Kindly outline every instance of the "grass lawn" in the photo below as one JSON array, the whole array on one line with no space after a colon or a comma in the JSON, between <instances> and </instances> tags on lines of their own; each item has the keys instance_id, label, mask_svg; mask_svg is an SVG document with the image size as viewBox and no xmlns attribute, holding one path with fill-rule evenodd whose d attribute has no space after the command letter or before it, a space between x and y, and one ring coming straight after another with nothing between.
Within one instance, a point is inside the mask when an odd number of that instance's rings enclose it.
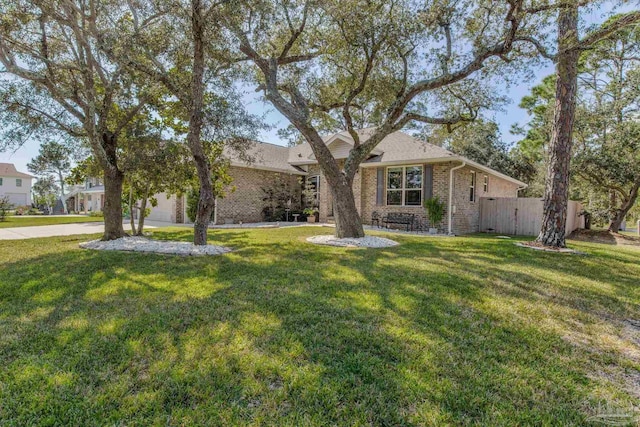
<instances>
[{"instance_id":1,"label":"grass lawn","mask_svg":"<svg viewBox=\"0 0 640 427\"><path fill-rule=\"evenodd\" d=\"M53 225L64 224L94 222L103 222L105 218L84 216L81 217L75 216L30 216L25 217L21 216L7 216L4 221L0 221L0 228L24 227L33 226Z\"/></svg>"},{"instance_id":2,"label":"grass lawn","mask_svg":"<svg viewBox=\"0 0 640 427\"><path fill-rule=\"evenodd\" d=\"M187 258L157 255L95 252L77 248L88 236L0 242L0 425L279 425L291 426L448 425L589 425L588 417L609 411L635 412L640 398L640 250L586 243L572 244L588 256L550 254L516 247L512 241L483 236L452 238L393 236L402 245L385 249L348 249L309 245L303 238L331 230L305 227L262 230L216 230L210 237L237 250L224 256ZM153 232L156 238L190 240L192 230L172 228Z\"/></svg>"}]
</instances>

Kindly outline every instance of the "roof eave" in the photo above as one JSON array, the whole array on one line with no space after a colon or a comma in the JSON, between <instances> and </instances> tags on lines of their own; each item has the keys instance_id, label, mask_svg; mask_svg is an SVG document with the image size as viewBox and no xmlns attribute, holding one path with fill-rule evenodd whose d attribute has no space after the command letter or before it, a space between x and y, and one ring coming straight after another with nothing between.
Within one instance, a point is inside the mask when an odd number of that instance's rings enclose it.
<instances>
[{"instance_id":1,"label":"roof eave","mask_svg":"<svg viewBox=\"0 0 640 427\"><path fill-rule=\"evenodd\" d=\"M469 165L498 177L504 179L524 188L529 186L525 183L481 164L460 156L446 156L448 157L432 158L404 159L386 162L385 161L377 162L365 162L361 164L361 167L376 167L400 165L404 165L412 163L442 163L452 161L464 162Z\"/></svg>"},{"instance_id":2,"label":"roof eave","mask_svg":"<svg viewBox=\"0 0 640 427\"><path fill-rule=\"evenodd\" d=\"M527 188L528 184L497 171L493 169L471 160L463 157L459 157L459 161L463 161L472 166L476 168L492 174L500 178L507 180L516 184L520 187Z\"/></svg>"},{"instance_id":3,"label":"roof eave","mask_svg":"<svg viewBox=\"0 0 640 427\"><path fill-rule=\"evenodd\" d=\"M12 173L4 174L0 174L0 177L7 178L18 178L33 179L37 177L24 173L19 172L17 173Z\"/></svg>"},{"instance_id":4,"label":"roof eave","mask_svg":"<svg viewBox=\"0 0 640 427\"><path fill-rule=\"evenodd\" d=\"M284 169L272 167L256 165L254 164L248 164L240 162L235 161L231 161L229 165L236 167L253 169L260 170L297 175L307 175L307 173L301 170Z\"/></svg>"}]
</instances>

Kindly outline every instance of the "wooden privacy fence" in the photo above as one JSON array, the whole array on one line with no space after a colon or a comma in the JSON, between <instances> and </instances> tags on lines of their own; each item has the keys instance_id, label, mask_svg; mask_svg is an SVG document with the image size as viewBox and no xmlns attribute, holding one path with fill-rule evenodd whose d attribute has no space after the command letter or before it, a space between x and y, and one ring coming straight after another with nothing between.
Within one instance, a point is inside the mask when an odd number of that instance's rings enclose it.
<instances>
[{"instance_id":1,"label":"wooden privacy fence","mask_svg":"<svg viewBox=\"0 0 640 427\"><path fill-rule=\"evenodd\" d=\"M537 236L541 230L543 213L543 200L538 198L480 198L480 231L511 235L518 235ZM584 228L584 217L581 213L583 209L579 202L569 201L567 216L566 236L578 228Z\"/></svg>"}]
</instances>

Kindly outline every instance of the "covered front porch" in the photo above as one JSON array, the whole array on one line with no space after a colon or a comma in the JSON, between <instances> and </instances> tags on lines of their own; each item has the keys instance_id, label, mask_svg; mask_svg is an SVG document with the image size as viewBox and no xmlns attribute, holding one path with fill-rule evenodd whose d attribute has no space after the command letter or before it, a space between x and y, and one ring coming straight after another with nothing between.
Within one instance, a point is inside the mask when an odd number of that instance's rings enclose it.
<instances>
[{"instance_id":1,"label":"covered front porch","mask_svg":"<svg viewBox=\"0 0 640 427\"><path fill-rule=\"evenodd\" d=\"M88 189L81 189L75 190L65 196L65 201L68 211L79 213L99 212L103 210L104 206L104 186L96 186Z\"/></svg>"}]
</instances>

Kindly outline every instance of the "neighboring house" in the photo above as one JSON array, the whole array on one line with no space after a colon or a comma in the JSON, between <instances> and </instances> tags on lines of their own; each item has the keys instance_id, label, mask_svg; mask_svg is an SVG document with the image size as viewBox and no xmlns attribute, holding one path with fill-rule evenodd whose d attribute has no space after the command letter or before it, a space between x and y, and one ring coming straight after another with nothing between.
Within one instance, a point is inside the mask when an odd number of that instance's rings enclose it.
<instances>
[{"instance_id":1,"label":"neighboring house","mask_svg":"<svg viewBox=\"0 0 640 427\"><path fill-rule=\"evenodd\" d=\"M28 174L17 171L14 165L9 163L0 163L0 197L8 197L10 203L17 207L20 206L31 206L32 202L31 193L32 182L33 176Z\"/></svg>"},{"instance_id":2,"label":"neighboring house","mask_svg":"<svg viewBox=\"0 0 640 427\"><path fill-rule=\"evenodd\" d=\"M396 132L384 138L366 161L362 164L353 184L356 201L356 206L364 223L369 224L374 211L382 215L392 212L412 213L421 218L427 216L422 201L436 195L446 205L446 212L442 227L455 234L479 232L480 197L517 197L518 190L527 187L525 183L453 153L441 147L422 141L402 132ZM229 151L225 153L231 162L230 174L233 179L232 186L236 189L217 201L214 223L219 224L227 222L258 222L263 220L262 212L265 205L263 188L275 179L275 175L285 176L296 183L301 176L317 188L320 222L330 222L333 218L333 206L328 186L309 145L305 143L290 148L256 141L248 154L252 161L245 161ZM158 207L152 209L150 219L154 219L182 223L187 221L185 197L158 195ZM354 141L346 131L325 138L325 142L337 160L346 159ZM372 128L359 131L362 141L366 140L373 130Z\"/></svg>"},{"instance_id":3,"label":"neighboring house","mask_svg":"<svg viewBox=\"0 0 640 427\"><path fill-rule=\"evenodd\" d=\"M98 178L88 178L83 185L76 185L70 188L68 193L64 196L64 200L67 205L67 211L81 212L102 211L104 206L104 187L102 179Z\"/></svg>"}]
</instances>

